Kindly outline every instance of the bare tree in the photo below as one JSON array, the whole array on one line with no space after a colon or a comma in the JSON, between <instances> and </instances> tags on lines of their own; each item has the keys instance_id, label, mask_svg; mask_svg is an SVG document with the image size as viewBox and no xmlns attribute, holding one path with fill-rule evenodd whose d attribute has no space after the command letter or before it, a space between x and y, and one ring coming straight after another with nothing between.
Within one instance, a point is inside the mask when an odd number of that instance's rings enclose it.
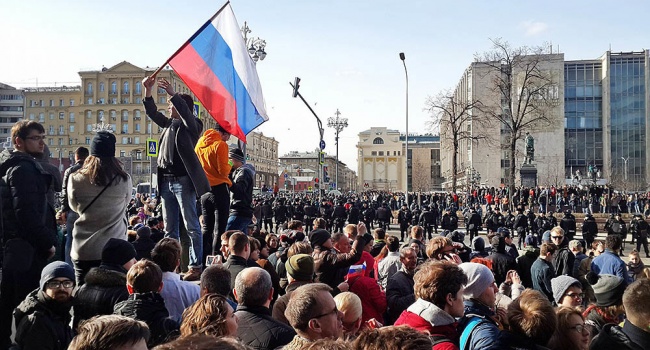
<instances>
[{"instance_id":1,"label":"bare tree","mask_svg":"<svg viewBox=\"0 0 650 350\"><path fill-rule=\"evenodd\" d=\"M443 144L446 149L451 150L452 156L451 176L452 180L452 191L456 193L457 185L458 163L458 155L462 141L471 142L475 142L488 138L484 133L478 134L472 132L472 124L484 124L485 120L481 109L482 105L480 101L476 100L468 101L455 95L450 89L439 93L434 97L428 97L425 103L426 110L431 114L431 119L427 124L432 129L438 129L441 137L441 145Z\"/></svg>"},{"instance_id":2,"label":"bare tree","mask_svg":"<svg viewBox=\"0 0 650 350\"><path fill-rule=\"evenodd\" d=\"M498 39L491 39L493 46L492 50L475 56L476 60L481 64L489 67L487 74L492 77L491 88L495 93L496 98L500 98L499 105L502 108L486 109L486 114L491 120L500 124L503 136L502 145L507 152L510 163L507 177L510 196L514 193L517 158L517 142L525 137L525 132L549 126L552 121L548 114L549 100L556 104L559 93L559 86L552 73L542 67L548 57L546 48L542 46L511 48L508 42Z\"/></svg>"},{"instance_id":3,"label":"bare tree","mask_svg":"<svg viewBox=\"0 0 650 350\"><path fill-rule=\"evenodd\" d=\"M427 168L421 160L416 157L413 157L412 178L412 188L414 192L425 192L431 190L431 172L426 170ZM415 156L415 154L412 155Z\"/></svg>"}]
</instances>

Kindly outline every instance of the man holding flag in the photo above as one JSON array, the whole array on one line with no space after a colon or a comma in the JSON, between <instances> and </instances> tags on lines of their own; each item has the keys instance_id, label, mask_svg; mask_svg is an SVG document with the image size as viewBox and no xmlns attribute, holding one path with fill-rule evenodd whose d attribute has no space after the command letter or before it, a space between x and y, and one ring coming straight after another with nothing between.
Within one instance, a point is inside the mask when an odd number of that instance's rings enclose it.
<instances>
[{"instance_id":1,"label":"man holding flag","mask_svg":"<svg viewBox=\"0 0 650 350\"><path fill-rule=\"evenodd\" d=\"M192 111L193 101L192 97L186 94L177 94L170 83L164 79L159 80L158 85L170 95L168 110L169 118L159 112L152 97L152 91L155 81L155 75L144 79L145 98L143 101L147 115L153 122L163 129L160 139L160 151L157 163L158 185L162 199L165 236L179 240L180 213L191 241L191 248L189 254L189 271L183 279L197 281L200 277L203 259L201 230L196 208L196 199L211 189L205 173L194 150L196 144L201 134L203 126L201 121L195 117Z\"/></svg>"}]
</instances>

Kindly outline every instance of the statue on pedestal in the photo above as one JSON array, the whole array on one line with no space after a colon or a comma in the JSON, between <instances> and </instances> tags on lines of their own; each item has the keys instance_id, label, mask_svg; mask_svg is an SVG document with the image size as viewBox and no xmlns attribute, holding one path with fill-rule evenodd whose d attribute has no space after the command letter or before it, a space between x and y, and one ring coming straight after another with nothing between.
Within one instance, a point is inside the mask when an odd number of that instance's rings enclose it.
<instances>
[{"instance_id":1,"label":"statue on pedestal","mask_svg":"<svg viewBox=\"0 0 650 350\"><path fill-rule=\"evenodd\" d=\"M534 144L534 139L530 133L526 132L525 142L526 150L526 155L524 160L524 164L531 164L534 160L534 151L535 153Z\"/></svg>"}]
</instances>

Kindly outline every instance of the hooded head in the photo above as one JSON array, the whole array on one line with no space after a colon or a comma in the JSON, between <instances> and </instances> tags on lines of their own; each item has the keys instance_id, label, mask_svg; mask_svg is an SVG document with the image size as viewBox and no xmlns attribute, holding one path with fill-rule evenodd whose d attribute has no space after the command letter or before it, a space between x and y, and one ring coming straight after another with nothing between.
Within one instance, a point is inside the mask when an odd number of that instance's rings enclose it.
<instances>
[{"instance_id":1,"label":"hooded head","mask_svg":"<svg viewBox=\"0 0 650 350\"><path fill-rule=\"evenodd\" d=\"M485 248L485 242L483 238L479 236L475 237L474 237L472 241L472 247L474 251L483 252L484 252Z\"/></svg>"}]
</instances>

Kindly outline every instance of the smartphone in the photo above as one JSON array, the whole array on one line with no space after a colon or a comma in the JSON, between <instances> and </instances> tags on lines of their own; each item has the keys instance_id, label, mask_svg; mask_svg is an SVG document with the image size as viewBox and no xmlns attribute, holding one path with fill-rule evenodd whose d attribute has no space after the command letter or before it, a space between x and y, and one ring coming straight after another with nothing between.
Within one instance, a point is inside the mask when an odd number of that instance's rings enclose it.
<instances>
[{"instance_id":1,"label":"smartphone","mask_svg":"<svg viewBox=\"0 0 650 350\"><path fill-rule=\"evenodd\" d=\"M220 255L208 255L206 258L206 265L210 266L211 265L218 265L222 263L222 256Z\"/></svg>"}]
</instances>

